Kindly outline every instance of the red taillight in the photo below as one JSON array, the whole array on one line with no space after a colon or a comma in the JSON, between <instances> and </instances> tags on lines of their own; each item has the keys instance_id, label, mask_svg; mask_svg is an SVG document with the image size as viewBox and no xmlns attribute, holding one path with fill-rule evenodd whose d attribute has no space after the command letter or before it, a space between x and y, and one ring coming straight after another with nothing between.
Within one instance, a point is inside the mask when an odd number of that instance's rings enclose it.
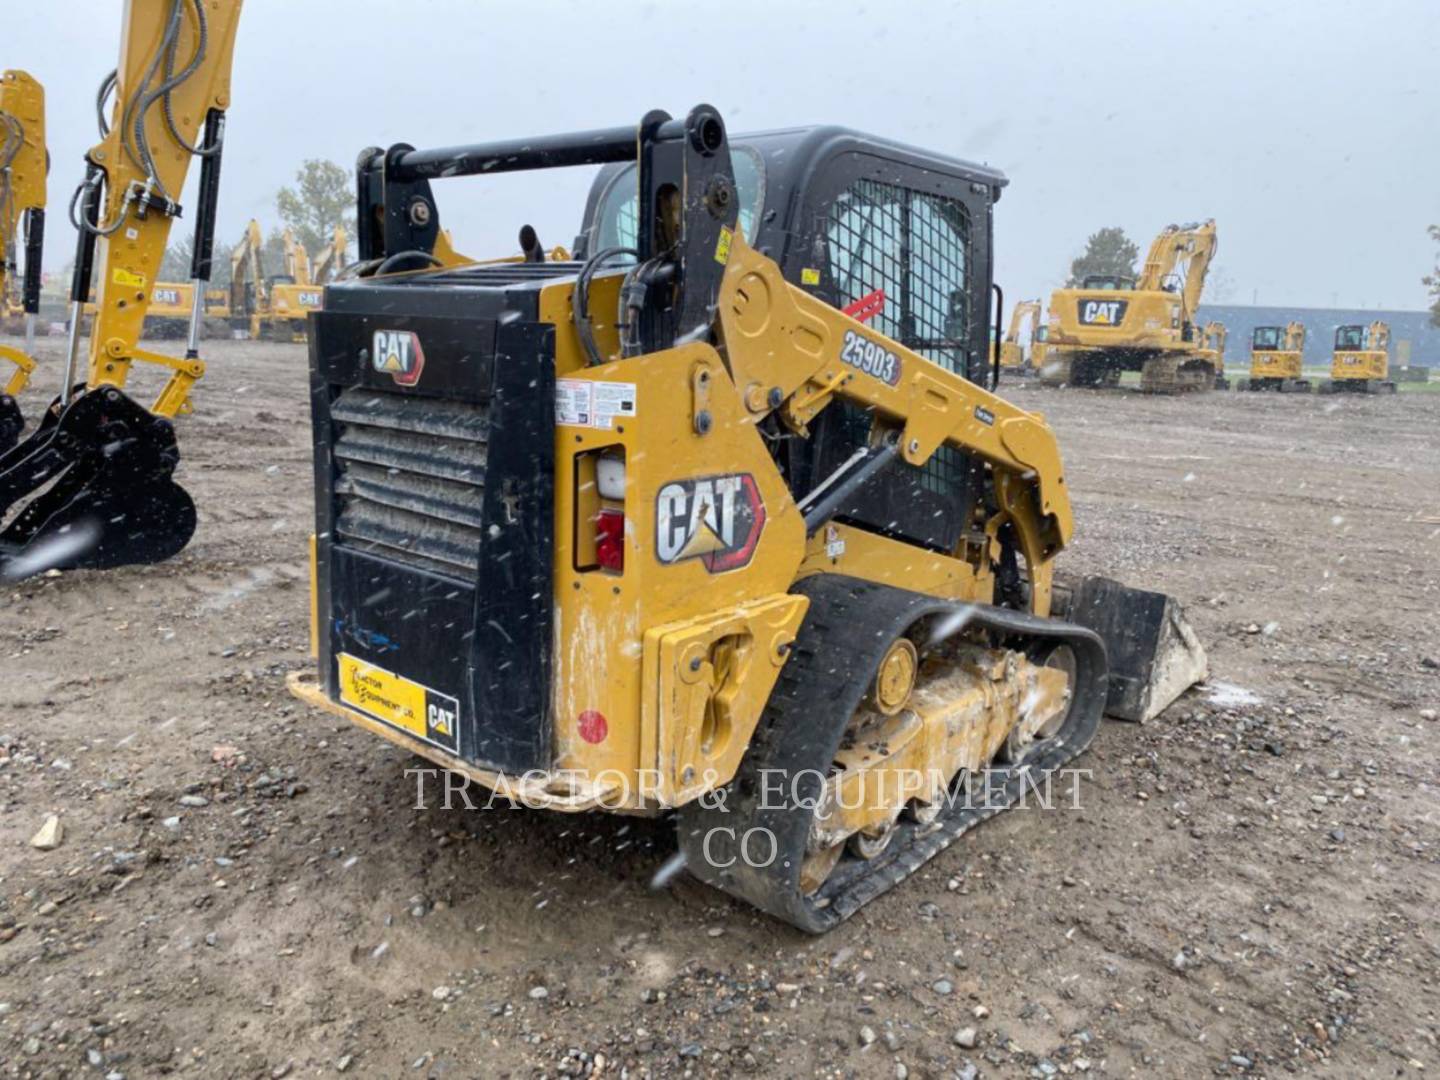
<instances>
[{"instance_id":1,"label":"red taillight","mask_svg":"<svg viewBox=\"0 0 1440 1080\"><path fill-rule=\"evenodd\" d=\"M577 726L580 737L586 742L592 744L597 744L603 741L608 735L608 723L606 717L600 712L596 710L585 710L579 714Z\"/></svg>"},{"instance_id":2,"label":"red taillight","mask_svg":"<svg viewBox=\"0 0 1440 1080\"><path fill-rule=\"evenodd\" d=\"M625 516L622 510L605 509L600 511L596 519L596 561L600 568L617 572L624 572L624 544Z\"/></svg>"}]
</instances>

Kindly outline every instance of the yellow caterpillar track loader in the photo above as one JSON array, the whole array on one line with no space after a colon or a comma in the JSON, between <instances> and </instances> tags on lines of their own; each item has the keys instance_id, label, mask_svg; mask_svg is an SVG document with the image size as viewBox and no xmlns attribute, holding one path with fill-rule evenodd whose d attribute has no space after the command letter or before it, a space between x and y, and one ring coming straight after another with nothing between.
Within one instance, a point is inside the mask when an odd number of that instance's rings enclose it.
<instances>
[{"instance_id":1,"label":"yellow caterpillar track loader","mask_svg":"<svg viewBox=\"0 0 1440 1080\"><path fill-rule=\"evenodd\" d=\"M1166 393L1211 390L1220 374L1213 352L1206 348L1195 320L1208 270L1218 247L1214 221L1201 223L1167 227L1154 239L1138 279L1103 276L1088 278L1078 287L1056 290L1050 299L1047 357L1042 384L1108 388L1118 385L1122 371L1140 371L1142 391Z\"/></svg>"},{"instance_id":2,"label":"yellow caterpillar track loader","mask_svg":"<svg viewBox=\"0 0 1440 1080\"><path fill-rule=\"evenodd\" d=\"M19 70L0 71L0 327L7 332L23 331L25 338L24 350L0 343L0 455L16 445L25 424L17 399L35 368L34 353L35 323L39 309L48 163L45 136L45 104L43 88L34 78ZM23 276L16 280L20 268L18 254L23 242L24 253Z\"/></svg>"},{"instance_id":3,"label":"yellow caterpillar track loader","mask_svg":"<svg viewBox=\"0 0 1440 1080\"><path fill-rule=\"evenodd\" d=\"M822 932L898 883L972 827L1053 778L1089 744L1105 711L1139 720L1158 712L1205 670L1203 653L1172 600L1096 578L1057 584L1056 565L1074 530L1066 477L1053 431L1042 420L990 392L991 211L1007 180L997 171L840 128L794 129L731 139L717 110L702 104L682 119L651 111L635 126L431 150L402 145L363 152L358 169L358 276L327 285L323 310L311 316L310 360L316 465L316 531L312 546L312 642L318 666L289 680L299 698L528 806L648 814L677 809L680 850L692 874L810 932ZM523 258L459 265L444 242L433 184L503 172L600 164L572 258L550 259L529 225L520 230ZM910 246L903 272L892 256L902 232Z\"/></svg>"},{"instance_id":4,"label":"yellow caterpillar track loader","mask_svg":"<svg viewBox=\"0 0 1440 1080\"><path fill-rule=\"evenodd\" d=\"M1257 326L1252 332L1251 355L1249 377L1238 382L1237 389L1241 391L1272 391L1284 393L1307 393L1311 391L1311 383L1302 377L1303 358L1306 330L1302 322L1292 321L1286 326Z\"/></svg>"},{"instance_id":5,"label":"yellow caterpillar track loader","mask_svg":"<svg viewBox=\"0 0 1440 1080\"><path fill-rule=\"evenodd\" d=\"M1397 391L1397 384L1388 378L1390 328L1384 321L1374 321L1369 326L1347 325L1336 328L1332 359L1331 378L1320 385L1319 392L1323 394L1345 393L1392 394Z\"/></svg>"},{"instance_id":6,"label":"yellow caterpillar track loader","mask_svg":"<svg viewBox=\"0 0 1440 1080\"><path fill-rule=\"evenodd\" d=\"M78 231L64 389L28 438L0 457L0 579L18 579L52 567L103 567L163 560L182 549L195 529L195 508L189 496L172 478L179 456L172 419L190 410L190 391L205 369L198 350L203 295L209 277L231 59L241 5L235 0L131 0L124 8L119 67L101 85L101 141L88 152L86 176L72 201L71 218ZM202 159L198 203L189 209L195 223L190 330L183 358L140 349L138 341L155 289L172 222L181 215L180 194L193 157ZM149 409L123 392L135 362L159 366L168 377ZM93 273L97 291L86 370L79 372L81 328ZM103 104L113 95L114 103L106 123Z\"/></svg>"},{"instance_id":7,"label":"yellow caterpillar track loader","mask_svg":"<svg viewBox=\"0 0 1440 1080\"><path fill-rule=\"evenodd\" d=\"M1013 309L1009 326L1001 342L1000 351L1000 365L1002 370L1016 375L1034 375L1045 362L1045 342L1047 327L1041 320L1042 303L1039 299L1018 302ZM1023 327L1028 321L1028 353L1020 338Z\"/></svg>"}]
</instances>

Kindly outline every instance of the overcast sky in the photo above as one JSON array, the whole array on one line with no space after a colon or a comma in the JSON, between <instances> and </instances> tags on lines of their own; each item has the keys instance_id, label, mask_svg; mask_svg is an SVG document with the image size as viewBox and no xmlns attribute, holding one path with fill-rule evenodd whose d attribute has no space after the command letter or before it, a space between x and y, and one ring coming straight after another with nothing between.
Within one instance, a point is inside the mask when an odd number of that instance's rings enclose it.
<instances>
[{"instance_id":1,"label":"overcast sky","mask_svg":"<svg viewBox=\"0 0 1440 1080\"><path fill-rule=\"evenodd\" d=\"M1147 0L904 2L540 0L247 0L236 53L220 218L220 239L237 240L249 216L274 225L274 194L305 157L331 158L350 168L360 148L402 141L431 146L632 123L651 107L681 115L701 100L718 105L733 133L801 123L839 123L999 166L1012 181L997 211L998 276L1011 299L1049 292L1095 227L1121 224L1142 248L1164 224L1214 216L1220 235L1217 302L1421 308L1436 250L1424 227L1440 220L1440 91L1434 75L1440 41L1438 0L1212 0L1183 4ZM74 250L64 208L96 136L92 103L98 81L116 63L122 0L50 0L42 4L7 4L0 66L27 69L47 86L52 168L47 269L59 270ZM589 177L573 172L444 182L437 191L442 217L461 249L476 256L509 252L520 223L533 222L546 244L571 243Z\"/></svg>"}]
</instances>

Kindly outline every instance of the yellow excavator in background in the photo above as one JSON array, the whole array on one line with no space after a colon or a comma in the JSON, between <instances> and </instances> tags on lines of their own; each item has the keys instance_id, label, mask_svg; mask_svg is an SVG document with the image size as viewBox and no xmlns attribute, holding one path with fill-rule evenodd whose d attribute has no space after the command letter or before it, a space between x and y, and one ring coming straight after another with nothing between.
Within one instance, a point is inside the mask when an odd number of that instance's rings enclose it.
<instances>
[{"instance_id":1,"label":"yellow excavator in background","mask_svg":"<svg viewBox=\"0 0 1440 1080\"><path fill-rule=\"evenodd\" d=\"M1337 326L1332 357L1331 378L1320 385L1319 392L1325 394L1344 392L1378 394L1394 394L1398 385L1388 377L1390 329L1387 323L1376 320L1367 327L1356 325Z\"/></svg>"},{"instance_id":2,"label":"yellow excavator in background","mask_svg":"<svg viewBox=\"0 0 1440 1080\"><path fill-rule=\"evenodd\" d=\"M1103 715L1153 717L1205 671L1203 651L1170 599L1103 579L1057 580L1057 562L1074 534L1069 487L1053 429L989 390L992 238L986 222L1007 181L997 170L840 128L793 128L731 141L719 112L702 104L680 119L652 110L637 125L448 149L372 148L358 160L358 274L328 286L310 354L316 463L311 636L319 667L289 680L298 697L528 806L654 814L677 809L679 851L692 874L810 932L825 931L899 883L975 825L1019 802L1087 749ZM152 561L184 544L195 509L175 483L174 392L146 411L123 391L189 154L201 153L215 180L239 0L128 4L115 123L91 158L72 304L79 315L98 238L133 228L132 243L100 244L95 345L86 387L56 403L26 459L0 458L0 494L26 480L35 498L0 534L0 573L15 579L47 568ZM562 166L598 165L574 258L549 258L531 226L520 228L522 258L467 265L444 242L431 181ZM897 280L886 222L898 218L915 242ZM765 205L766 189L795 195Z\"/></svg>"},{"instance_id":3,"label":"yellow excavator in background","mask_svg":"<svg viewBox=\"0 0 1440 1080\"><path fill-rule=\"evenodd\" d=\"M1214 389L1229 389L1229 382L1225 375L1225 354L1228 337L1228 330L1223 323L1211 320L1196 330L1196 337L1202 357L1212 365L1215 371Z\"/></svg>"},{"instance_id":4,"label":"yellow excavator in background","mask_svg":"<svg viewBox=\"0 0 1440 1080\"><path fill-rule=\"evenodd\" d=\"M284 272L268 274L264 265L264 239L258 222L252 218L240 243L232 250L229 314L231 327L246 332L252 339L303 342L306 336L306 316L321 306L324 291L311 282L309 256L287 228L282 237L285 265Z\"/></svg>"},{"instance_id":5,"label":"yellow excavator in background","mask_svg":"<svg viewBox=\"0 0 1440 1080\"><path fill-rule=\"evenodd\" d=\"M0 443L0 455L14 446L24 428L24 419L17 400L35 367L34 342L39 308L48 165L46 144L44 91L39 82L23 71L7 70L0 74L0 327L6 332L23 332L26 341L23 350L0 342ZM23 275L17 279L22 235L24 252Z\"/></svg>"},{"instance_id":6,"label":"yellow excavator in background","mask_svg":"<svg viewBox=\"0 0 1440 1080\"><path fill-rule=\"evenodd\" d=\"M190 316L194 306L194 288L189 282L157 282L151 292L151 303L144 326L144 335L151 338L170 339L184 338L187 334Z\"/></svg>"},{"instance_id":7,"label":"yellow excavator in background","mask_svg":"<svg viewBox=\"0 0 1440 1080\"><path fill-rule=\"evenodd\" d=\"M289 227L283 233L282 242L285 253L285 273L270 280L268 290L269 316L267 321L268 333L263 336L282 341L305 342L307 335L307 318L310 312L320 310L324 292L312 279L310 258L303 245L296 240Z\"/></svg>"},{"instance_id":8,"label":"yellow excavator in background","mask_svg":"<svg viewBox=\"0 0 1440 1080\"><path fill-rule=\"evenodd\" d=\"M1041 319L1042 302L1038 299L1019 302L1014 306L1008 329L1001 342L1000 351L1000 364L1002 371L1024 376L1036 374L1045 362L1045 341L1048 329ZM1021 342L1020 338L1023 326L1028 321L1028 350Z\"/></svg>"},{"instance_id":9,"label":"yellow excavator in background","mask_svg":"<svg viewBox=\"0 0 1440 1080\"><path fill-rule=\"evenodd\" d=\"M1306 338L1306 329L1303 323L1292 320L1286 327L1272 326L1256 326L1252 332L1250 374L1236 384L1239 391L1272 391L1286 393L1309 393L1312 388L1310 382L1302 377L1304 347Z\"/></svg>"},{"instance_id":10,"label":"yellow excavator in background","mask_svg":"<svg viewBox=\"0 0 1440 1080\"><path fill-rule=\"evenodd\" d=\"M1040 380L1045 384L1090 387L1117 386L1123 371L1140 371L1142 391L1167 393L1213 389L1219 372L1213 355L1200 340L1201 330L1195 323L1207 272L1218 248L1214 220L1180 226L1170 225L1155 238L1138 279L1110 276L1087 277L1078 287L1056 290L1050 299L1046 365Z\"/></svg>"},{"instance_id":11,"label":"yellow excavator in background","mask_svg":"<svg viewBox=\"0 0 1440 1080\"><path fill-rule=\"evenodd\" d=\"M347 265L348 253L348 234L343 225L336 225L331 241L313 261L312 285L322 286L340 275Z\"/></svg>"},{"instance_id":12,"label":"yellow excavator in background","mask_svg":"<svg viewBox=\"0 0 1440 1080\"><path fill-rule=\"evenodd\" d=\"M241 240L231 249L228 315L232 329L246 333L252 340L261 337L262 322L268 313L268 306L263 258L264 239L258 221L251 219Z\"/></svg>"}]
</instances>

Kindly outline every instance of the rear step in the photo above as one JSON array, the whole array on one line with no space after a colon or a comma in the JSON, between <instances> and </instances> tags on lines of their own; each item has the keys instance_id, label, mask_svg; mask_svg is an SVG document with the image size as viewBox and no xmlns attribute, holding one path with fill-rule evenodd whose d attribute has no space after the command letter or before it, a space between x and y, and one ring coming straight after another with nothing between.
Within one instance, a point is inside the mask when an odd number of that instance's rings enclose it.
<instances>
[{"instance_id":1,"label":"rear step","mask_svg":"<svg viewBox=\"0 0 1440 1080\"><path fill-rule=\"evenodd\" d=\"M1104 640L1109 660L1109 686L1106 714L1119 719L1144 722L1158 715L1191 686L1206 679L1209 670L1205 651L1174 598L1161 593L1129 588L1105 577L1086 577L1073 587L1056 586L1053 615L1092 630Z\"/></svg>"}]
</instances>

